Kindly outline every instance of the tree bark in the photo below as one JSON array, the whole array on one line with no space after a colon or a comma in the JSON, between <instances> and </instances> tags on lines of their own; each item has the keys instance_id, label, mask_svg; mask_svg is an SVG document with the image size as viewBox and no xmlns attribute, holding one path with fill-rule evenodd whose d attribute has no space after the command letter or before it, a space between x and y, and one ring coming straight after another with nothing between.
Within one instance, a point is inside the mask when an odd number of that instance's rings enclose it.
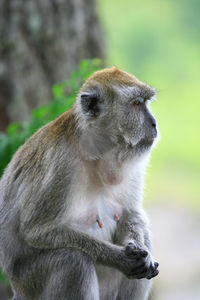
<instances>
[{"instance_id":1,"label":"tree bark","mask_svg":"<svg viewBox=\"0 0 200 300\"><path fill-rule=\"evenodd\" d=\"M66 79L70 72L75 69L81 59L86 58L103 57L103 40L94 0L0 0L0 130L4 130L10 121L26 120L29 118L30 112L34 107L39 106L51 99L51 88L52 84Z\"/></svg>"},{"instance_id":2,"label":"tree bark","mask_svg":"<svg viewBox=\"0 0 200 300\"><path fill-rule=\"evenodd\" d=\"M12 296L13 294L10 287L6 286L2 284L0 284L0 299L3 300L8 300L12 299Z\"/></svg>"}]
</instances>

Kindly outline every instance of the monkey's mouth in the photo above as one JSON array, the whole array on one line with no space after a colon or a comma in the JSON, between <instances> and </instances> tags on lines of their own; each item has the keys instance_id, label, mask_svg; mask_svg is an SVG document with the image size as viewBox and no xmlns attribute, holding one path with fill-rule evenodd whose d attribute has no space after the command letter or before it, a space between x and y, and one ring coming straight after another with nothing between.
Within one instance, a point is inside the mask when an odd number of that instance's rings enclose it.
<instances>
[{"instance_id":1,"label":"monkey's mouth","mask_svg":"<svg viewBox=\"0 0 200 300\"><path fill-rule=\"evenodd\" d=\"M145 147L146 148L152 146L152 144L153 144L155 139L153 138L147 138L143 139L136 145L140 147Z\"/></svg>"}]
</instances>

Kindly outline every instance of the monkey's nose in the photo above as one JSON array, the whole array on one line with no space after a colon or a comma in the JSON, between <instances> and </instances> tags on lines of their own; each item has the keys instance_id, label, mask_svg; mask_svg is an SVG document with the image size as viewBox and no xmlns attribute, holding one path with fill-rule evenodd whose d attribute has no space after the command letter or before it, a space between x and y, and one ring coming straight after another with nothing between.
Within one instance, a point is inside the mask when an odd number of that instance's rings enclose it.
<instances>
[{"instance_id":1,"label":"monkey's nose","mask_svg":"<svg viewBox=\"0 0 200 300\"><path fill-rule=\"evenodd\" d=\"M156 122L155 118L151 115L149 119L150 123L151 123L152 127L156 128Z\"/></svg>"},{"instance_id":2,"label":"monkey's nose","mask_svg":"<svg viewBox=\"0 0 200 300\"><path fill-rule=\"evenodd\" d=\"M156 123L155 119L152 123L152 125L155 129L156 127Z\"/></svg>"},{"instance_id":3,"label":"monkey's nose","mask_svg":"<svg viewBox=\"0 0 200 300\"><path fill-rule=\"evenodd\" d=\"M151 120L152 130L151 129L152 133L153 138L156 138L157 134L157 126L156 121L152 116Z\"/></svg>"}]
</instances>

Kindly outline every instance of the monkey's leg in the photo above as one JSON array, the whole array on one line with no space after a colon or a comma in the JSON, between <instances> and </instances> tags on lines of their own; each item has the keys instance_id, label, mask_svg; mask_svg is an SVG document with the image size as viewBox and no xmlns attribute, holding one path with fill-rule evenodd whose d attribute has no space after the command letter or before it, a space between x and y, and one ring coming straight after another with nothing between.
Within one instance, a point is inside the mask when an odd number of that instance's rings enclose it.
<instances>
[{"instance_id":1,"label":"monkey's leg","mask_svg":"<svg viewBox=\"0 0 200 300\"><path fill-rule=\"evenodd\" d=\"M13 288L15 294L13 300L99 300L99 290L98 281L94 264L89 256L81 251L74 248L61 248L63 249L51 250L40 250L39 252L35 251L28 259L21 257L19 265L16 261L16 269L13 270L13 274L11 281Z\"/></svg>"},{"instance_id":2,"label":"monkey's leg","mask_svg":"<svg viewBox=\"0 0 200 300\"><path fill-rule=\"evenodd\" d=\"M49 269L51 269L51 274L49 274L45 287L43 291L37 299L38 300L99 300L99 290L97 277L94 265L90 258L87 255L80 251L72 248L67 249L62 249L59 254L59 251L49 257Z\"/></svg>"},{"instance_id":3,"label":"monkey's leg","mask_svg":"<svg viewBox=\"0 0 200 300\"><path fill-rule=\"evenodd\" d=\"M138 279L130 280L124 277L122 281L119 289L119 293L117 297L117 300L147 300L151 289L152 284L151 280L143 279Z\"/></svg>"}]
</instances>

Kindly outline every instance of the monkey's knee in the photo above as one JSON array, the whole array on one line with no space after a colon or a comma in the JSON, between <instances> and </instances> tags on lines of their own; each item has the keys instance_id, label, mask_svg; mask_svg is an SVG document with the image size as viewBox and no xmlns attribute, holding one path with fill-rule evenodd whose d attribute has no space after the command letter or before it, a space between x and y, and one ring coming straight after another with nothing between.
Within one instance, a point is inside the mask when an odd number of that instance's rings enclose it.
<instances>
[{"instance_id":1,"label":"monkey's knee","mask_svg":"<svg viewBox=\"0 0 200 300\"><path fill-rule=\"evenodd\" d=\"M94 265L92 261L88 255L76 249L71 248L62 252L56 257L55 264L53 268L45 289L40 299L45 299L52 300L57 299L64 300L68 299L79 300L99 300L99 295L98 282L96 273Z\"/></svg>"},{"instance_id":2,"label":"monkey's knee","mask_svg":"<svg viewBox=\"0 0 200 300\"><path fill-rule=\"evenodd\" d=\"M73 248L69 248L65 250L61 250L60 252L56 252L55 256L54 265L55 269L56 267L56 271L59 270L63 270L64 274L67 275L70 273L70 276L79 277L88 278L88 271L90 271L90 274L96 273L94 265L91 258L85 253L80 250Z\"/></svg>"},{"instance_id":3,"label":"monkey's knee","mask_svg":"<svg viewBox=\"0 0 200 300\"><path fill-rule=\"evenodd\" d=\"M144 279L140 279L130 280L126 278L125 277L122 281L120 288L120 291L118 295L117 300L139 300L137 299L143 300L147 300L152 286L152 281L150 280Z\"/></svg>"}]
</instances>

